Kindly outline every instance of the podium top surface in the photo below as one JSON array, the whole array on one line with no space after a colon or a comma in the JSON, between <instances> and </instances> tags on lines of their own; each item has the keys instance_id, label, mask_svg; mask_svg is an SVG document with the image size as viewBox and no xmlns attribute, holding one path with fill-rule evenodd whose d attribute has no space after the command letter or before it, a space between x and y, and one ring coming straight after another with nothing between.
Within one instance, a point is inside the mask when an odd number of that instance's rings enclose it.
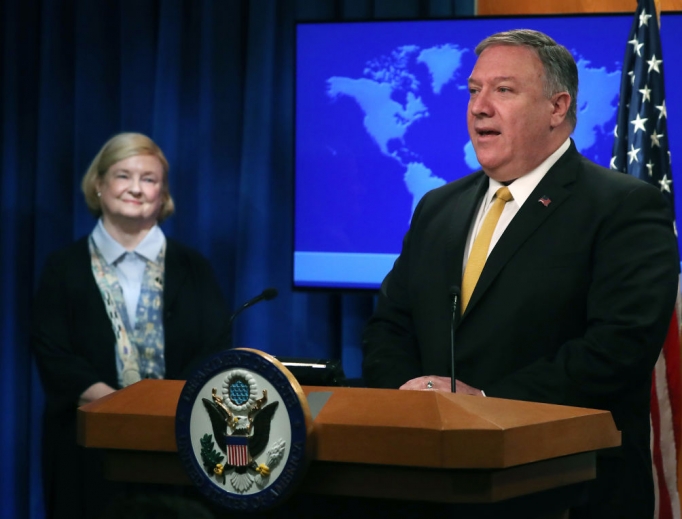
<instances>
[{"instance_id":1,"label":"podium top surface","mask_svg":"<svg viewBox=\"0 0 682 519\"><path fill-rule=\"evenodd\" d=\"M313 459L321 461L440 468L503 468L620 445L620 436L609 412L597 410L493 398L486 398L435 391L410 391L333 387L303 387L310 399L312 393L323 393L328 399L313 421ZM144 380L78 409L78 435L80 445L95 448L173 452L177 451L175 440L175 413L184 381Z\"/></svg>"}]
</instances>

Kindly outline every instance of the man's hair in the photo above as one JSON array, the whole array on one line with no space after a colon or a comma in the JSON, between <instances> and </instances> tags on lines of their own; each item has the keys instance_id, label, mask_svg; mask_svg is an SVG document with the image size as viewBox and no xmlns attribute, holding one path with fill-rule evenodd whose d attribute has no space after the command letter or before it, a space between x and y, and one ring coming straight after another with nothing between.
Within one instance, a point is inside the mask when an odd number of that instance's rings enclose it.
<instances>
[{"instance_id":1,"label":"man's hair","mask_svg":"<svg viewBox=\"0 0 682 519\"><path fill-rule=\"evenodd\" d=\"M574 129L577 121L578 72L576 63L570 52L564 47L545 34L538 31L526 29L518 29L494 34L481 41L475 48L475 52L478 57L488 47L499 45L516 46L524 46L530 48L536 52L544 68L544 93L547 99L560 92L568 92L572 99L566 116Z\"/></svg>"},{"instance_id":2,"label":"man's hair","mask_svg":"<svg viewBox=\"0 0 682 519\"><path fill-rule=\"evenodd\" d=\"M158 218L159 223L174 213L174 203L170 193L168 177L169 165L164 153L152 139L140 133L120 133L108 140L95 157L83 178L81 185L88 208L95 217L99 217L103 214L97 191L97 186L103 179L110 167L121 160L140 155L151 155L158 158L163 168L162 187L161 191L162 203Z\"/></svg>"}]
</instances>

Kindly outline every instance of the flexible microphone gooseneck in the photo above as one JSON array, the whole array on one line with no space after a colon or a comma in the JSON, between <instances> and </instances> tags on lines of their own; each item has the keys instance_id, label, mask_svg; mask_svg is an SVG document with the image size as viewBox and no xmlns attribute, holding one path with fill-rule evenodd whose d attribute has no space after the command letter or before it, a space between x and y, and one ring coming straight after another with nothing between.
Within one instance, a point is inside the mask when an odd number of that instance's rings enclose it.
<instances>
[{"instance_id":1,"label":"flexible microphone gooseneck","mask_svg":"<svg viewBox=\"0 0 682 519\"><path fill-rule=\"evenodd\" d=\"M450 286L449 293L452 304L452 310L450 331L451 361L451 392L456 393L456 384L455 361L455 333L459 311L458 307L461 293L460 288L456 286Z\"/></svg>"},{"instance_id":2,"label":"flexible microphone gooseneck","mask_svg":"<svg viewBox=\"0 0 682 519\"><path fill-rule=\"evenodd\" d=\"M266 300L271 300L277 297L278 293L277 289L273 288L266 288L262 293L255 297L249 300L245 303L237 310L231 315L228 322L228 326L232 327L231 326L236 316L249 307L254 305L261 301Z\"/></svg>"}]
</instances>

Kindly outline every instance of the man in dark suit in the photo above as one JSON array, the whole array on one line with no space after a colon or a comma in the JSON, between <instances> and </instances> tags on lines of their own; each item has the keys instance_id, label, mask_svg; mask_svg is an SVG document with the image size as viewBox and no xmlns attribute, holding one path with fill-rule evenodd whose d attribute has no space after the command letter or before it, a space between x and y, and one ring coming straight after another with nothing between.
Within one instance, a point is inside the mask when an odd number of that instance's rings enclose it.
<instances>
[{"instance_id":1,"label":"man in dark suit","mask_svg":"<svg viewBox=\"0 0 682 519\"><path fill-rule=\"evenodd\" d=\"M364 333L364 376L369 387L450 390L450 335L452 287L461 287L463 307L457 328L455 375L458 393L608 409L622 433L622 447L598 457L598 477L591 490L589 504L574 517L651 517L653 513L653 487L649 441L649 400L652 369L660 352L673 310L678 280L679 260L670 211L658 190L632 177L602 168L581 157L570 137L576 123L577 67L569 51L540 32L521 30L492 35L476 47L478 59L469 79L468 130L483 170L427 193L416 209L399 258L382 284L378 305Z\"/></svg>"}]
</instances>

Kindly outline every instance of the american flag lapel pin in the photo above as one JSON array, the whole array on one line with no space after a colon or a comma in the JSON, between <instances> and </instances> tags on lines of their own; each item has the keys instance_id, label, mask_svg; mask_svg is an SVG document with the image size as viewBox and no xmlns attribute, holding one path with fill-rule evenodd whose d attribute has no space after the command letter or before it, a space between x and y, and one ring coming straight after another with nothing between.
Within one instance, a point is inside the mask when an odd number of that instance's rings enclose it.
<instances>
[{"instance_id":1,"label":"american flag lapel pin","mask_svg":"<svg viewBox=\"0 0 682 519\"><path fill-rule=\"evenodd\" d=\"M545 195L543 195L538 201L544 205L544 207L549 207L547 206L551 203L551 199Z\"/></svg>"}]
</instances>

